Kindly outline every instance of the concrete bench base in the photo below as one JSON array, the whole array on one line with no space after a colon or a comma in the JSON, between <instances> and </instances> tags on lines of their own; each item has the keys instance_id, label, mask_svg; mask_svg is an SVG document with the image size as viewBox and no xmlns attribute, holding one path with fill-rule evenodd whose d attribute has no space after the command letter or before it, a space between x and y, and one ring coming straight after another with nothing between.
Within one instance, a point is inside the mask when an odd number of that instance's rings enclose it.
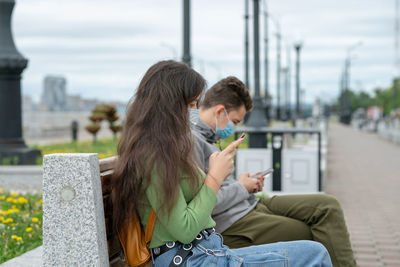
<instances>
[{"instance_id":1,"label":"concrete bench base","mask_svg":"<svg viewBox=\"0 0 400 267\"><path fill-rule=\"evenodd\" d=\"M8 261L2 264L0 264L1 267L40 267L43 265L42 256L42 246L39 247L34 249L30 251Z\"/></svg>"}]
</instances>

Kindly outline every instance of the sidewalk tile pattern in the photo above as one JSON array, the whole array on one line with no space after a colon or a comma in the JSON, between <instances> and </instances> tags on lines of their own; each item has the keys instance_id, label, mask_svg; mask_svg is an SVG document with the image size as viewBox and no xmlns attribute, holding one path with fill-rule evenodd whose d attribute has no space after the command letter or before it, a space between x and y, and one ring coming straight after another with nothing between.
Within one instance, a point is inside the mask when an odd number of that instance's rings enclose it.
<instances>
[{"instance_id":1,"label":"sidewalk tile pattern","mask_svg":"<svg viewBox=\"0 0 400 267\"><path fill-rule=\"evenodd\" d=\"M375 266L400 266L400 146L385 140L375 134L360 131L337 124L330 124L328 132L329 136L328 163L328 179L325 191L338 199L344 210L345 216L357 262L360 267Z\"/></svg>"}]
</instances>

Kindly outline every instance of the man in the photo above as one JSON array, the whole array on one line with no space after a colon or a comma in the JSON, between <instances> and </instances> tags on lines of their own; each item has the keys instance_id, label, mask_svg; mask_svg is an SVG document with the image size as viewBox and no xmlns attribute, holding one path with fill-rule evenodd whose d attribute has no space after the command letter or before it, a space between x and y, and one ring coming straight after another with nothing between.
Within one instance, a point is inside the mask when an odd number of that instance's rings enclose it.
<instances>
[{"instance_id":1,"label":"man","mask_svg":"<svg viewBox=\"0 0 400 267\"><path fill-rule=\"evenodd\" d=\"M323 244L329 252L334 266L356 266L343 213L340 205L334 197L322 194L294 195L255 198L254 193L262 190L264 177L256 179L244 172L236 179L231 175L224 181L217 195L218 201L212 213L213 218L216 222L216 229L224 236L224 243L233 248L283 241L300 240L315 240ZM227 138L234 133L234 127L243 120L247 111L251 110L253 104L247 88L240 80L234 77L227 77L216 84L207 91L203 100L200 104L199 118L192 131L195 140L196 154L203 167L207 172L209 156L214 152L219 150L214 144L220 139Z\"/></svg>"}]
</instances>

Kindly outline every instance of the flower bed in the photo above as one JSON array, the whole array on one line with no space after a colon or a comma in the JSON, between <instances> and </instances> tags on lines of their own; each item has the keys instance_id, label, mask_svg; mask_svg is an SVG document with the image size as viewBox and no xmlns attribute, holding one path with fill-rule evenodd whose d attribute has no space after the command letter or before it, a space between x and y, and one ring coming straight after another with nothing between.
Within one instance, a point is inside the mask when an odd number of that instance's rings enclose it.
<instances>
[{"instance_id":1,"label":"flower bed","mask_svg":"<svg viewBox=\"0 0 400 267\"><path fill-rule=\"evenodd\" d=\"M0 263L4 262L10 259L20 255L41 245L42 243L42 198L40 194L20 194L7 192L2 188L0 188Z\"/></svg>"}]
</instances>

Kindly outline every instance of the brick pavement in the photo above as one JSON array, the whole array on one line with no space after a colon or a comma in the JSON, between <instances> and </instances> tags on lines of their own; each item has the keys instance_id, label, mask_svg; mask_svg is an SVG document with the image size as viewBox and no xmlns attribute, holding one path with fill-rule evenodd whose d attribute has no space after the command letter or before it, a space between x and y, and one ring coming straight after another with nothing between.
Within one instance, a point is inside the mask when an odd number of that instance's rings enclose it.
<instances>
[{"instance_id":1,"label":"brick pavement","mask_svg":"<svg viewBox=\"0 0 400 267\"><path fill-rule=\"evenodd\" d=\"M357 261L360 267L375 266L400 266L400 146L385 140L375 134L358 131L352 128L333 123L329 125L328 174L327 186L324 191L337 197L343 207Z\"/></svg>"}]
</instances>

